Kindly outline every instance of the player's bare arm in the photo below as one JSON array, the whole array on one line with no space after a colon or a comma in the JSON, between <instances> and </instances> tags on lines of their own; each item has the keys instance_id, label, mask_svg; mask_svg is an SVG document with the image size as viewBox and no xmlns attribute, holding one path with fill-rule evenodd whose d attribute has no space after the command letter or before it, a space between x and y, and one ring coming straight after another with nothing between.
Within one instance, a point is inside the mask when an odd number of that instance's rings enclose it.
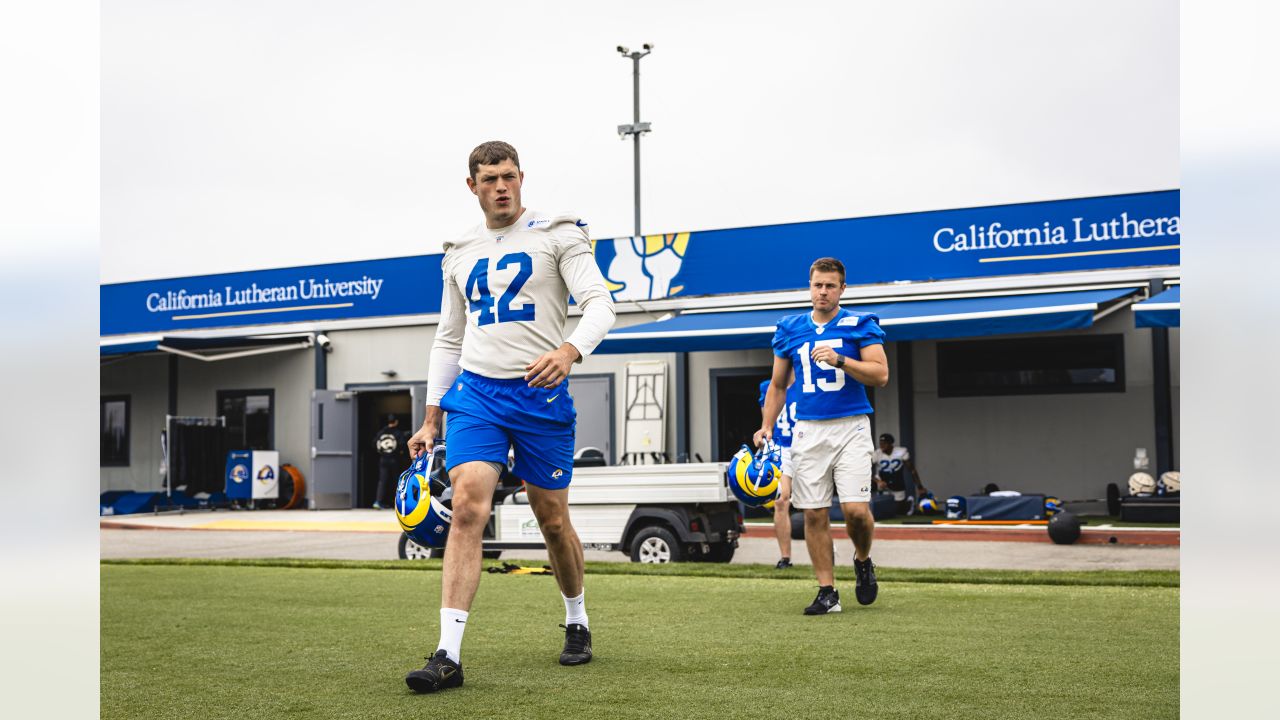
<instances>
[{"instance_id":1,"label":"player's bare arm","mask_svg":"<svg viewBox=\"0 0 1280 720\"><path fill-rule=\"evenodd\" d=\"M571 343L565 342L558 348L544 354L526 367L527 372L524 377L531 387L555 388L569 375L572 365L583 357L580 352Z\"/></svg>"},{"instance_id":2,"label":"player's bare arm","mask_svg":"<svg viewBox=\"0 0 1280 720\"><path fill-rule=\"evenodd\" d=\"M840 355L831 347L819 346L810 353L813 361L825 363L832 367L840 369L863 385L878 387L886 387L889 379L889 370L886 356L882 345L876 344L861 348L861 359L857 360Z\"/></svg>"},{"instance_id":3,"label":"player's bare arm","mask_svg":"<svg viewBox=\"0 0 1280 720\"><path fill-rule=\"evenodd\" d=\"M753 436L753 442L756 447L760 447L771 434L786 401L786 390L792 371L792 362L788 359L775 356L771 381L765 399L765 403L762 409L762 426Z\"/></svg>"}]
</instances>

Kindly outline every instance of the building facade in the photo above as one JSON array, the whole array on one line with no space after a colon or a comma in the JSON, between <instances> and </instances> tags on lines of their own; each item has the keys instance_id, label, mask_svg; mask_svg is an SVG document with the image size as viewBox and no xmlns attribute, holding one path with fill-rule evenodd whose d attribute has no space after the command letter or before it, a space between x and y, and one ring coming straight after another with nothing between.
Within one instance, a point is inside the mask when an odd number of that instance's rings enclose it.
<instances>
[{"instance_id":1,"label":"building facade","mask_svg":"<svg viewBox=\"0 0 1280 720\"><path fill-rule=\"evenodd\" d=\"M1123 483L1140 447L1158 471L1178 468L1178 304L1151 297L1180 287L1178 191L1139 194L595 241L595 254L618 306L618 324L595 354L576 367L570 383L579 413L579 447L598 447L612 463L724 461L760 422L755 390L773 363L768 341L778 317L806 310L808 265L818 256L836 256L849 270L844 305L878 314L887 333L891 383L873 392L876 432L890 432L911 450L926 486L939 495L969 494L988 484L1071 499L1102 498L1107 482ZM317 508L369 506L377 475L371 438L388 412L417 427L441 294L440 255L409 257L102 286L103 490L160 491L211 462L176 425L217 423L228 449L274 449L308 479L308 505Z\"/></svg>"}]
</instances>

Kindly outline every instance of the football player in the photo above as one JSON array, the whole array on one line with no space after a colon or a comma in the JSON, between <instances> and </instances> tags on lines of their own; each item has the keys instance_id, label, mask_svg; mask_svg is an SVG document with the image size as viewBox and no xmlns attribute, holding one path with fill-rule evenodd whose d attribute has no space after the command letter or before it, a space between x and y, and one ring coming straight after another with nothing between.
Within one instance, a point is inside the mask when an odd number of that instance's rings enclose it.
<instances>
[{"instance_id":1,"label":"football player","mask_svg":"<svg viewBox=\"0 0 1280 720\"><path fill-rule=\"evenodd\" d=\"M592 660L592 645L584 599L582 546L569 518L567 496L572 474L576 414L567 379L572 365L591 353L615 322L613 303L594 258L585 221L570 213L545 214L525 209L521 201L523 174L515 148L504 142L485 142L470 153L468 187L478 199L485 222L444 245L442 310L430 357L425 421L408 443L414 457L432 448L444 412L448 412L446 462L453 489L452 524L443 566L440 642L424 668L408 673L406 682L415 692L431 692L463 685L460 645L480 576L482 532L489 518L493 494L511 448L514 452L513 474L524 481L566 609L566 637L559 663L574 666ZM566 338L564 328L570 294L584 313L574 332Z\"/></svg>"},{"instance_id":2,"label":"football player","mask_svg":"<svg viewBox=\"0 0 1280 720\"><path fill-rule=\"evenodd\" d=\"M879 446L873 455L876 486L880 489L890 491L898 504L898 512L910 515L914 513L916 501L926 495L927 489L922 485L918 471L912 461L908 448L901 446L895 446L895 439L892 434L884 433L877 438ZM912 482L909 487L906 478L907 471L912 475Z\"/></svg>"},{"instance_id":3,"label":"football player","mask_svg":"<svg viewBox=\"0 0 1280 720\"><path fill-rule=\"evenodd\" d=\"M787 389L784 405L778 416L772 432L772 441L781 448L781 476L779 484L779 493L774 502L774 526L781 557L775 567L781 569L792 567L791 558L791 528L790 505L792 474L791 451L792 432L796 421L795 413L798 398L795 394L798 390L794 382ZM772 381L766 380L760 384L759 403L763 411L766 395Z\"/></svg>"},{"instance_id":4,"label":"football player","mask_svg":"<svg viewBox=\"0 0 1280 720\"><path fill-rule=\"evenodd\" d=\"M890 374L883 346L884 335L874 315L854 313L839 306L845 286L845 265L830 257L817 259L810 268L809 287L813 311L785 317L778 322L772 343L775 356L771 386L766 394L762 426L753 436L757 446L769 435L786 400L785 383L793 371L799 389L791 449L793 472L791 505L804 511L806 543L820 587L815 601L803 611L810 616L841 611L838 592L834 586L834 553L829 524L829 509L834 495L839 497L855 552L856 596L862 606L875 601L878 589L870 554L874 525L870 504L872 442L869 415L872 411L864 386L884 387Z\"/></svg>"}]
</instances>

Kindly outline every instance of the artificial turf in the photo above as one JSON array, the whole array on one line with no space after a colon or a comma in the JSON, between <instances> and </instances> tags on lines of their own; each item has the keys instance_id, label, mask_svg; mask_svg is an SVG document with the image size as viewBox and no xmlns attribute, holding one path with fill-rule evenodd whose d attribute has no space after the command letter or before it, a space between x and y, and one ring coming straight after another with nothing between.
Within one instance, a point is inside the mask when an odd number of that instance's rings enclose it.
<instances>
[{"instance_id":1,"label":"artificial turf","mask_svg":"<svg viewBox=\"0 0 1280 720\"><path fill-rule=\"evenodd\" d=\"M777 579L731 566L699 565L641 570L630 564L591 564L586 590L597 658L585 667L558 666L563 608L552 577L484 574L463 648L465 687L432 696L414 696L402 682L405 671L420 665L437 640L440 575L431 561L390 563L188 562L102 564L101 711L104 718L697 718L1162 718L1178 714L1178 593L1176 575L1111 573L1086 581L1081 573L1004 573L943 571L934 578L885 568L879 601L867 608L856 605L851 580L841 580L843 614L810 618L799 613L815 592L811 579Z\"/></svg>"}]
</instances>

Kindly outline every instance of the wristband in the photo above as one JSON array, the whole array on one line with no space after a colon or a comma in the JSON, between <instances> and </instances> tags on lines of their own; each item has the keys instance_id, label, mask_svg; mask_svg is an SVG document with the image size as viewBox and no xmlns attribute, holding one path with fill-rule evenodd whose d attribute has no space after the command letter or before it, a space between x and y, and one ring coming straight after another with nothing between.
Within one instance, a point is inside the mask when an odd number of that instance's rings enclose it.
<instances>
[{"instance_id":1,"label":"wristband","mask_svg":"<svg viewBox=\"0 0 1280 720\"><path fill-rule=\"evenodd\" d=\"M837 368L843 368L845 364L845 357L838 355L836 365Z\"/></svg>"}]
</instances>

